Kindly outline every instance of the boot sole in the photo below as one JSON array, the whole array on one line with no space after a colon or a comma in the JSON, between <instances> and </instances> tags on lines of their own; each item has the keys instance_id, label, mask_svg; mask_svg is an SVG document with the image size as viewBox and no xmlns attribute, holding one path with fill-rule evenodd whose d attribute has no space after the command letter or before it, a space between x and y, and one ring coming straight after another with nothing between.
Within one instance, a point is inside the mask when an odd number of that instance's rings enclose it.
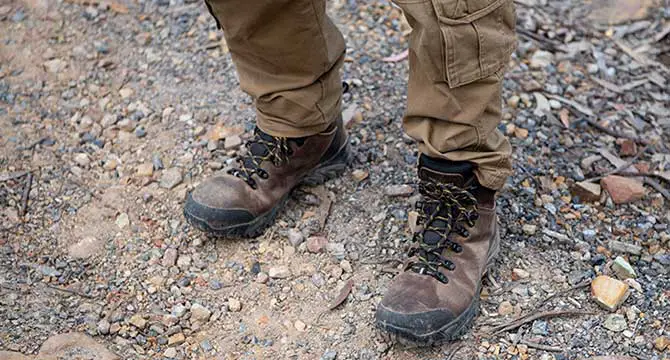
<instances>
[{"instance_id":1,"label":"boot sole","mask_svg":"<svg viewBox=\"0 0 670 360\"><path fill-rule=\"evenodd\" d=\"M472 326L473 320L479 314L480 297L476 296L466 310L454 320L446 324L439 329L429 333L418 334L409 329L395 326L385 321L377 321L378 327L390 333L393 339L404 346L412 348L434 346L457 340L469 331ZM498 238L493 243L487 257L487 264L482 274L482 278L495 264L495 260L500 250L500 243L499 234L496 230L496 235ZM476 293L479 294L481 290L481 283L477 289Z\"/></svg>"},{"instance_id":2,"label":"boot sole","mask_svg":"<svg viewBox=\"0 0 670 360\"><path fill-rule=\"evenodd\" d=\"M262 235L267 228L274 223L279 212L285 205L292 191L301 185L314 186L322 184L329 180L340 176L343 174L351 160L351 153L350 146L347 139L342 147L332 158L318 165L295 186L283 196L273 208L257 217L253 220L249 222L226 227L216 227L211 225L204 219L198 217L188 212L187 207L184 207L184 215L188 222L200 230L212 236L219 237L230 237L253 238Z\"/></svg>"}]
</instances>

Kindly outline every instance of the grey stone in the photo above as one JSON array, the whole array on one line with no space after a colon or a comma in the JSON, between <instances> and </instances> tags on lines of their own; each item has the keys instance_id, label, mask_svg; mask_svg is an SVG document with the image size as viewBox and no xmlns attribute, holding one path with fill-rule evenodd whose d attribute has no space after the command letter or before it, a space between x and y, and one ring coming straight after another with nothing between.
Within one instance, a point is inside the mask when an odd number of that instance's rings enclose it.
<instances>
[{"instance_id":1,"label":"grey stone","mask_svg":"<svg viewBox=\"0 0 670 360\"><path fill-rule=\"evenodd\" d=\"M178 254L177 250L173 248L168 248L165 252L162 259L162 265L166 267L174 266L177 260Z\"/></svg>"},{"instance_id":2,"label":"grey stone","mask_svg":"<svg viewBox=\"0 0 670 360\"><path fill-rule=\"evenodd\" d=\"M609 314L606 318L603 324L604 327L609 330L615 332L620 332L626 330L628 327L627 322L624 316L620 314Z\"/></svg>"},{"instance_id":3,"label":"grey stone","mask_svg":"<svg viewBox=\"0 0 670 360\"><path fill-rule=\"evenodd\" d=\"M609 244L610 246L610 250L614 252L625 253L636 255L641 255L642 247L637 245L624 242L615 240L611 240Z\"/></svg>"},{"instance_id":4,"label":"grey stone","mask_svg":"<svg viewBox=\"0 0 670 360\"><path fill-rule=\"evenodd\" d=\"M288 239L290 244L295 247L299 246L305 240L303 235L299 230L295 229L289 229L288 234Z\"/></svg>"},{"instance_id":5,"label":"grey stone","mask_svg":"<svg viewBox=\"0 0 670 360\"><path fill-rule=\"evenodd\" d=\"M196 303L191 306L191 320L198 322L204 322L202 323L209 321L210 318L212 314L212 312L208 309L202 305Z\"/></svg>"},{"instance_id":6,"label":"grey stone","mask_svg":"<svg viewBox=\"0 0 670 360\"><path fill-rule=\"evenodd\" d=\"M174 167L176 168L171 168L164 171L162 175L159 183L160 187L165 188L169 190L172 189L181 183L183 179L181 169Z\"/></svg>"},{"instance_id":7,"label":"grey stone","mask_svg":"<svg viewBox=\"0 0 670 360\"><path fill-rule=\"evenodd\" d=\"M326 350L320 359L323 360L335 360L337 357L337 352L334 350Z\"/></svg>"}]
</instances>

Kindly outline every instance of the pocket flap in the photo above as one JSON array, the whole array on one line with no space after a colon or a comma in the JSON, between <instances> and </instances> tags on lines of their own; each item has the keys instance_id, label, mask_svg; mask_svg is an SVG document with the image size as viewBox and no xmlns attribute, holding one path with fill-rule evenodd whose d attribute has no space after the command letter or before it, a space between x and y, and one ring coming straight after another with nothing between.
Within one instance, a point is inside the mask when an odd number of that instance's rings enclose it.
<instances>
[{"instance_id":1,"label":"pocket flap","mask_svg":"<svg viewBox=\"0 0 670 360\"><path fill-rule=\"evenodd\" d=\"M483 8L472 13L456 19L452 18L439 14L438 15L438 19L443 23L449 25L457 25L468 24L485 16L496 10L504 4L510 0L495 0L490 4Z\"/></svg>"}]
</instances>

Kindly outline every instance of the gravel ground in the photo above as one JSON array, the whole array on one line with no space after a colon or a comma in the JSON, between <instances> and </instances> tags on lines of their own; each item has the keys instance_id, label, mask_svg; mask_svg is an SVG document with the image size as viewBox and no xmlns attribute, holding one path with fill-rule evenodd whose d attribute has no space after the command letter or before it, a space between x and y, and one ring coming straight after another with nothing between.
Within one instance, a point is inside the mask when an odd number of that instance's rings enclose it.
<instances>
[{"instance_id":1,"label":"gravel ground","mask_svg":"<svg viewBox=\"0 0 670 360\"><path fill-rule=\"evenodd\" d=\"M670 193L670 90L670 27L668 7L653 8L650 1L622 1L621 10L596 2L529 0L518 1L519 48L511 61L504 94L506 105L502 129L512 138L516 172L499 196L503 249L496 268L485 277L480 316L462 341L430 349L407 349L373 327L373 313L412 241L407 219L415 196L416 148L399 127L406 95L407 61L398 56L407 48L407 28L399 11L387 1L332 1L328 9L348 41L348 55L343 74L351 89L344 102L356 160L343 177L318 187L297 189L276 224L256 240L209 240L186 224L180 212L185 192L232 161L253 128L253 101L240 91L227 48L203 4L181 0L121 1L0 1L0 359L48 357L60 343L62 359L106 358L247 359L280 358L303 359L579 359L599 355L622 355L621 359L665 359L669 356L670 296ZM598 291L612 291L624 287L611 310L597 304ZM608 281L603 290L590 283L597 275Z\"/></svg>"}]
</instances>

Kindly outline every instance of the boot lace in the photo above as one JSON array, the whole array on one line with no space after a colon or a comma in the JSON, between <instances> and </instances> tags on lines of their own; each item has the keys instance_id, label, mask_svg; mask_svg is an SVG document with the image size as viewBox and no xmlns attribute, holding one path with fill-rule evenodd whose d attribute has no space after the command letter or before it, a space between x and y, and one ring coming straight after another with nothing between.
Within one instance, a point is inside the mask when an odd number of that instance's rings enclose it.
<instances>
[{"instance_id":1,"label":"boot lace","mask_svg":"<svg viewBox=\"0 0 670 360\"><path fill-rule=\"evenodd\" d=\"M270 136L256 128L254 132L254 136L246 145L247 148L246 155L238 158L239 167L228 170L228 173L244 180L253 189L257 189L257 183L253 176L255 174L262 179L268 179L269 173L260 166L265 161L270 161L276 166L282 166L288 162L288 158L292 153L292 149L289 144L287 138Z\"/></svg>"},{"instance_id":2,"label":"boot lace","mask_svg":"<svg viewBox=\"0 0 670 360\"><path fill-rule=\"evenodd\" d=\"M448 277L440 271L441 267L451 271L455 270L455 264L446 257L452 252L459 253L463 250L461 245L449 238L452 232L466 238L470 235L465 226L473 227L479 216L477 209L477 200L468 189L464 189L448 183L437 183L430 181L424 181L419 184L420 192L425 200L417 202L416 206L419 213L417 225L424 226L422 230L414 234L414 245L411 249L409 255L411 259L406 268L420 274L424 274L432 276L442 283L448 283Z\"/></svg>"}]
</instances>

